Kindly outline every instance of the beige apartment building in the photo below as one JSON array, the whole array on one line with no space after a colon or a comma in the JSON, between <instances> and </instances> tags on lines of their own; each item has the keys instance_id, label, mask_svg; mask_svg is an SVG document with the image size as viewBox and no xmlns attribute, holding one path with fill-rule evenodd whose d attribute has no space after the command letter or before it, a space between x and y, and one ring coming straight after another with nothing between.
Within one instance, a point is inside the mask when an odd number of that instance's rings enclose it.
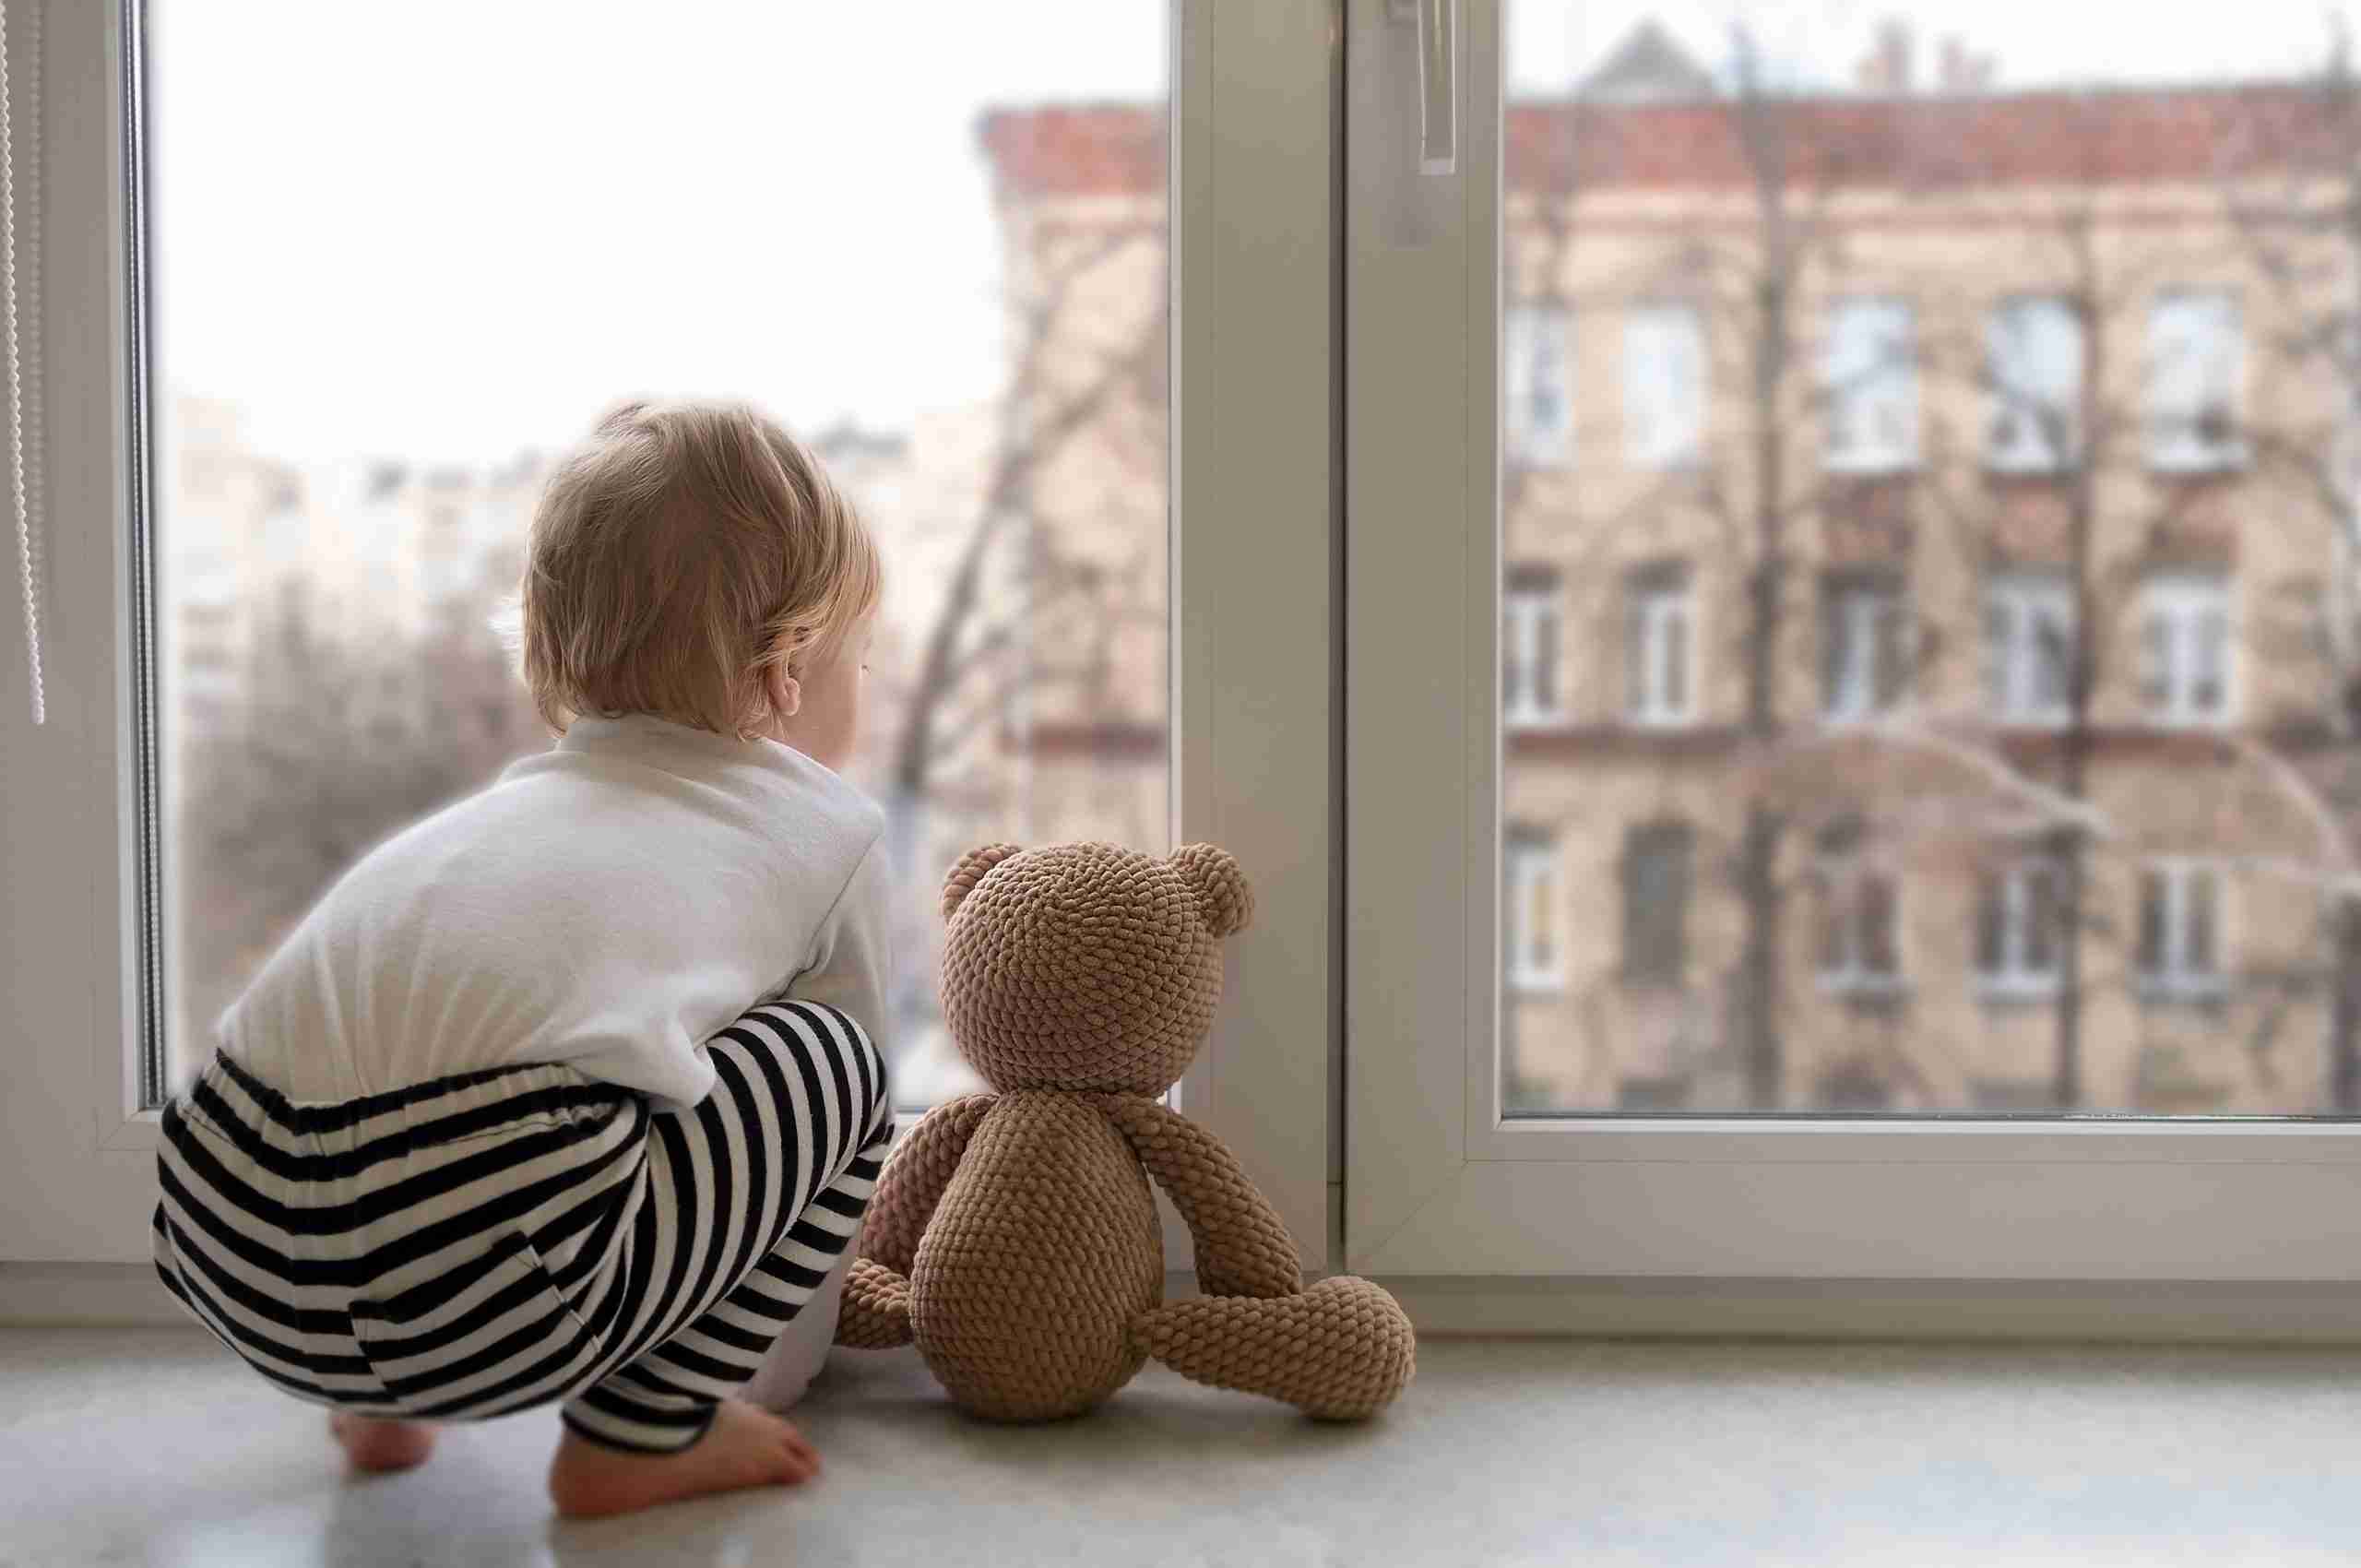
<instances>
[{"instance_id":1,"label":"beige apartment building","mask_svg":"<svg viewBox=\"0 0 2361 1568\"><path fill-rule=\"evenodd\" d=\"M1036 838L1098 837L1160 849L1169 837L1169 425L1165 120L1160 110L1112 105L989 113L979 131L991 175L1010 299L1008 412L996 482L1024 526L1023 540L1003 554L995 596L1022 623L1023 676L999 732L1006 753L1023 769L1026 836Z\"/></svg>"},{"instance_id":2,"label":"beige apartment building","mask_svg":"<svg viewBox=\"0 0 2361 1568\"><path fill-rule=\"evenodd\" d=\"M1504 1102L1512 1111L1801 1110L2309 1112L2348 1104L2355 1040L2335 892L2352 873L2354 806L2322 781L2346 770L2353 663L2351 366L2339 356L2361 280L2351 236L2316 220L2361 181L2321 155L2333 109L2316 84L2009 94L1963 67L1940 89L1779 97L1730 91L1645 27L1574 95L1508 111L1502 306L1502 1016ZM983 127L1010 246L1051 346L1038 407L1161 315L1161 116L1141 108L1003 113ZM1161 631L1117 643L1102 683L1050 695L1010 736L1041 772L1103 797L1162 782ZM1119 483L1112 445L1161 427L1161 402L1134 394L1039 476L1033 522L1083 559L1143 563L1164 547L1160 482ZM1144 571L1083 612L1161 611ZM1038 658L1074 635L1044 626Z\"/></svg>"}]
</instances>

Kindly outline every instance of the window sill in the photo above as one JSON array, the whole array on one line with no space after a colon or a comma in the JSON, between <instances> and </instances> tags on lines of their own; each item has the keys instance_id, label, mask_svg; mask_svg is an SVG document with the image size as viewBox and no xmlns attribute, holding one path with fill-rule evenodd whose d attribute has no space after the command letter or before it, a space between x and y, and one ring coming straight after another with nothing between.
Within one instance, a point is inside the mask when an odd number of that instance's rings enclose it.
<instances>
[{"instance_id":1,"label":"window sill","mask_svg":"<svg viewBox=\"0 0 2361 1568\"><path fill-rule=\"evenodd\" d=\"M1902 709L1902 702L1898 699L1882 707L1867 708L1823 709L1819 717L1822 727L1833 731L1843 732L1872 731L1890 720Z\"/></svg>"},{"instance_id":2,"label":"window sill","mask_svg":"<svg viewBox=\"0 0 2361 1568\"><path fill-rule=\"evenodd\" d=\"M1991 1006L2030 1006L2054 1003L2061 993L2061 988L2056 977L2023 977L1979 978L1973 984L1973 995L1977 1002Z\"/></svg>"},{"instance_id":3,"label":"window sill","mask_svg":"<svg viewBox=\"0 0 2361 1568\"><path fill-rule=\"evenodd\" d=\"M2056 459L2035 460L2004 458L1987 455L1983 465L1987 475L1994 479L2041 481L2061 481L2071 477L2081 470L2081 463L2074 459Z\"/></svg>"},{"instance_id":4,"label":"window sill","mask_svg":"<svg viewBox=\"0 0 2361 1568\"><path fill-rule=\"evenodd\" d=\"M2196 980L2143 979L2134 981L2133 993L2142 1005L2156 1007L2219 1008L2228 1002L2231 992L2227 981L2218 979Z\"/></svg>"},{"instance_id":5,"label":"window sill","mask_svg":"<svg viewBox=\"0 0 2361 1568\"><path fill-rule=\"evenodd\" d=\"M2170 457L2151 453L2147 466L2152 475L2168 479L2198 479L2235 475L2244 472L2250 465L2250 455L2241 452Z\"/></svg>"},{"instance_id":6,"label":"window sill","mask_svg":"<svg viewBox=\"0 0 2361 1568\"><path fill-rule=\"evenodd\" d=\"M1906 1002L1913 993L1913 983L1905 978L1822 972L1818 977L1819 989L1823 994L1838 1000L1865 1004L1888 1004Z\"/></svg>"},{"instance_id":7,"label":"window sill","mask_svg":"<svg viewBox=\"0 0 2361 1568\"><path fill-rule=\"evenodd\" d=\"M2188 1341L2361 1345L2361 1301L2347 1284L2327 1281L2239 1283L2188 1281L2163 1288L2152 1281L1712 1278L1679 1277L1519 1277L1430 1276L1383 1277L1423 1334L1603 1336L2159 1342Z\"/></svg>"},{"instance_id":8,"label":"window sill","mask_svg":"<svg viewBox=\"0 0 2361 1568\"><path fill-rule=\"evenodd\" d=\"M1914 476L1921 470L1922 461L1916 455L1907 456L1883 456L1856 458L1833 458L1823 456L1821 466L1824 473L1849 478L1888 478Z\"/></svg>"}]
</instances>

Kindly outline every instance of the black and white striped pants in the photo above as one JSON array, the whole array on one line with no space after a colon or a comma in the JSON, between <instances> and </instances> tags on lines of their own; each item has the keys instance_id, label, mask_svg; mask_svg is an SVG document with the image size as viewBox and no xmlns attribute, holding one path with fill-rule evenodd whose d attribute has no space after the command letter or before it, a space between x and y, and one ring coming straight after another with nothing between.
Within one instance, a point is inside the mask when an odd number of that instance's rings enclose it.
<instances>
[{"instance_id":1,"label":"black and white striped pants","mask_svg":"<svg viewBox=\"0 0 2361 1568\"><path fill-rule=\"evenodd\" d=\"M754 1008L707 1043L718 1085L692 1112L658 1112L644 1096L554 1064L477 1072L341 1103L292 1103L223 1057L164 1111L154 1244L160 1276L201 1323L273 1383L302 1398L376 1416L481 1420L562 1399L568 1426L612 1447L667 1453L693 1444L825 1277L858 1228L893 1130L884 1061L856 1024L833 1008L790 1002Z\"/></svg>"}]
</instances>

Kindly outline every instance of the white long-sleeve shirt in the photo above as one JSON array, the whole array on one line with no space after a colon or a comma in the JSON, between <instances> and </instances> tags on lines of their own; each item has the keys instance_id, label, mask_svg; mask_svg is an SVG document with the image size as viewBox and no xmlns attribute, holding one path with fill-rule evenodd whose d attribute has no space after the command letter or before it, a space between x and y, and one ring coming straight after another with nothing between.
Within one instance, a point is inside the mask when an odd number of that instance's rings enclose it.
<instances>
[{"instance_id":1,"label":"white long-sleeve shirt","mask_svg":"<svg viewBox=\"0 0 2361 1568\"><path fill-rule=\"evenodd\" d=\"M701 1042L753 1004L784 995L833 1004L855 1017L884 1050L886 876L880 810L831 770L773 741L742 742L644 716L578 719L551 752L514 764L492 785L402 832L362 859L308 915L220 1021L222 1050L295 1101L341 1100L470 1070L553 1061L685 1107L703 1099L716 1081Z\"/></svg>"}]
</instances>

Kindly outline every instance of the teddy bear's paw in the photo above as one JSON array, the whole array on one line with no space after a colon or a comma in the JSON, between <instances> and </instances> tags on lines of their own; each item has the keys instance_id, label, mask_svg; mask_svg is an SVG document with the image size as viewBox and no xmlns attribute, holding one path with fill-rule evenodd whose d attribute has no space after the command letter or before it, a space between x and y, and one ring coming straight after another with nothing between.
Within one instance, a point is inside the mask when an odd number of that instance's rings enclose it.
<instances>
[{"instance_id":1,"label":"teddy bear's paw","mask_svg":"<svg viewBox=\"0 0 2361 1568\"><path fill-rule=\"evenodd\" d=\"M1209 1297L1171 1303L1144 1314L1133 1325L1134 1346L1193 1381L1276 1397L1323 1420L1363 1420L1390 1403L1415 1373L1415 1331L1399 1303L1381 1287L1357 1277L1338 1277L1320 1281L1297 1294L1272 1298Z\"/></svg>"},{"instance_id":2,"label":"teddy bear's paw","mask_svg":"<svg viewBox=\"0 0 2361 1568\"><path fill-rule=\"evenodd\" d=\"M909 1283L902 1276L871 1258L856 1259L847 1275L835 1339L836 1345L851 1348L883 1349L913 1343Z\"/></svg>"}]
</instances>

